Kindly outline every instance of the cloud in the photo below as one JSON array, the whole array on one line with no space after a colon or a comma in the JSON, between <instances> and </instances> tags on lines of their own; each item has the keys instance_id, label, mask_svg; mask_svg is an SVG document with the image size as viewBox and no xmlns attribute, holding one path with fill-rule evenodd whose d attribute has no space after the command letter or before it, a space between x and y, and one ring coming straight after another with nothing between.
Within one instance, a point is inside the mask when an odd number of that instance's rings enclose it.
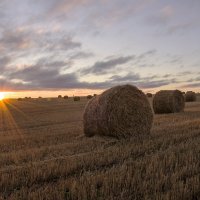
<instances>
[{"instance_id":1,"label":"cloud","mask_svg":"<svg viewBox=\"0 0 200 200\"><path fill-rule=\"evenodd\" d=\"M81 52L77 52L69 57L71 58L69 59L83 59L91 57L95 56L93 55L95 54L91 52L87 52L79 51Z\"/></svg>"},{"instance_id":2,"label":"cloud","mask_svg":"<svg viewBox=\"0 0 200 200\"><path fill-rule=\"evenodd\" d=\"M5 70L6 67L9 62L10 64L11 58L7 56L3 56L5 57L0 57L0 67L1 71Z\"/></svg>"},{"instance_id":3,"label":"cloud","mask_svg":"<svg viewBox=\"0 0 200 200\"><path fill-rule=\"evenodd\" d=\"M167 30L167 34L173 34L179 32L185 33L186 28L187 30L191 30L191 28L195 27L195 23L193 22L185 22L183 23L179 23L172 25L169 26Z\"/></svg>"},{"instance_id":4,"label":"cloud","mask_svg":"<svg viewBox=\"0 0 200 200\"><path fill-rule=\"evenodd\" d=\"M72 50L76 48L80 48L81 47L81 43L74 40L70 35L66 33L62 33L56 34L49 32L43 33L39 33L33 30L23 30L18 29L14 30L5 30L2 34L1 38L0 39L0 52L6 52L4 51L10 52L14 52L18 53L18 52L27 50L31 51L35 50L36 54L42 51L48 52L63 51L67 51Z\"/></svg>"},{"instance_id":5,"label":"cloud","mask_svg":"<svg viewBox=\"0 0 200 200\"><path fill-rule=\"evenodd\" d=\"M148 60L155 56L157 52L157 50L155 49L151 49L153 50L150 50L140 54L141 55L136 56L134 62L135 60L134 65L135 65L140 68L144 68L149 67L151 68L156 66L155 65L154 63L150 63Z\"/></svg>"},{"instance_id":6,"label":"cloud","mask_svg":"<svg viewBox=\"0 0 200 200\"><path fill-rule=\"evenodd\" d=\"M181 77L183 76L186 76L194 74L190 71L182 71L184 72L180 72L176 75Z\"/></svg>"},{"instance_id":7,"label":"cloud","mask_svg":"<svg viewBox=\"0 0 200 200\"><path fill-rule=\"evenodd\" d=\"M26 82L35 82L39 84L41 82L45 80L53 80L54 78L59 76L60 72L63 68L68 66L70 64L69 62L59 61L48 61L43 58L43 59L38 60L38 62L34 65L27 66L24 68L14 71L6 72L7 76L12 79L16 79L14 78L20 79Z\"/></svg>"},{"instance_id":8,"label":"cloud","mask_svg":"<svg viewBox=\"0 0 200 200\"><path fill-rule=\"evenodd\" d=\"M200 86L200 82L196 82L198 83L193 83L182 85L182 88L199 88Z\"/></svg>"},{"instance_id":9,"label":"cloud","mask_svg":"<svg viewBox=\"0 0 200 200\"><path fill-rule=\"evenodd\" d=\"M147 51L141 54L137 57L137 61L140 61L148 56L152 56L156 54L157 51L154 49Z\"/></svg>"},{"instance_id":10,"label":"cloud","mask_svg":"<svg viewBox=\"0 0 200 200\"><path fill-rule=\"evenodd\" d=\"M160 76L156 75L145 77L141 77L140 73L135 73L129 72L126 76L118 75L113 75L101 82L94 82L80 81L79 78L80 78L79 73L82 75L92 74L93 75L105 75L112 74L113 70L119 74L124 71L116 71L117 67L128 63L131 61L139 60L143 60L147 57L155 54L157 50L149 50L137 56L111 56L106 58L102 61L95 62L91 67L83 69L77 73L73 68L73 58L84 57L90 56L92 55L81 51L73 54L64 60L55 59L55 57L45 57L38 59L36 63L31 65L26 65L20 68L13 67L12 70L5 70L3 74L5 78L1 78L1 88L6 88L10 90L44 90L67 89L71 88L82 89L104 89L120 84L132 84L142 88L154 88L177 82L175 79L170 79L170 75ZM70 69L70 73L66 72Z\"/></svg>"},{"instance_id":11,"label":"cloud","mask_svg":"<svg viewBox=\"0 0 200 200\"><path fill-rule=\"evenodd\" d=\"M50 9L48 10L47 14L51 16L54 15L60 15L64 14L68 13L67 14L72 11L78 7L80 7L92 1L90 0L75 0L71 1L67 0L55 0L50 2L54 2L51 5Z\"/></svg>"},{"instance_id":12,"label":"cloud","mask_svg":"<svg viewBox=\"0 0 200 200\"><path fill-rule=\"evenodd\" d=\"M166 74L161 77L165 78L168 78L174 76L171 74Z\"/></svg>"},{"instance_id":13,"label":"cloud","mask_svg":"<svg viewBox=\"0 0 200 200\"><path fill-rule=\"evenodd\" d=\"M150 16L148 16L147 21L148 24L155 25L165 25L170 22L170 21L174 14L174 10L172 6L171 5L167 5L169 6L166 6L161 9L156 13Z\"/></svg>"},{"instance_id":14,"label":"cloud","mask_svg":"<svg viewBox=\"0 0 200 200\"><path fill-rule=\"evenodd\" d=\"M189 82L199 82L200 80L200 76L194 78L192 78L186 81Z\"/></svg>"},{"instance_id":15,"label":"cloud","mask_svg":"<svg viewBox=\"0 0 200 200\"><path fill-rule=\"evenodd\" d=\"M129 74L124 76L114 75L116 76L111 76L110 79L112 82L118 82L122 83L122 82L139 81L141 78L139 74L131 73L133 74Z\"/></svg>"},{"instance_id":16,"label":"cloud","mask_svg":"<svg viewBox=\"0 0 200 200\"><path fill-rule=\"evenodd\" d=\"M46 67L51 67L50 65L56 68L66 64L66 62L70 63L77 59L81 59L84 57L89 56L82 48L82 44L74 39L71 35L65 32L60 32L56 34L48 31L43 33L39 33L34 30L20 29L12 30L8 29L4 30L2 34L0 34L0 53L3 57L0 57L0 66L3 73L17 67L16 64L21 66L25 65L30 66L37 62L37 65L41 65L45 62ZM10 64L10 68L5 69L5 66ZM44 62L40 57L45 57ZM56 59L56 62L52 61Z\"/></svg>"},{"instance_id":17,"label":"cloud","mask_svg":"<svg viewBox=\"0 0 200 200\"><path fill-rule=\"evenodd\" d=\"M31 41L28 34L24 32L19 31L5 30L4 30L0 39L0 50L2 51L7 49L12 50L17 50L24 49L30 47L31 43Z\"/></svg>"},{"instance_id":18,"label":"cloud","mask_svg":"<svg viewBox=\"0 0 200 200\"><path fill-rule=\"evenodd\" d=\"M181 33L183 34L187 31L185 30L191 31L192 28L199 27L199 21L193 15L189 15L193 17L191 17L183 18L186 16L181 16L182 20L179 19L179 15L183 15L183 10L181 10L185 7L183 6L176 7L175 3L174 5L169 5L165 6L161 9L155 13L151 15L146 18L146 23L152 26L156 26L159 27L158 33L156 34L166 35L178 33ZM191 7L193 6L191 5L190 5Z\"/></svg>"},{"instance_id":19,"label":"cloud","mask_svg":"<svg viewBox=\"0 0 200 200\"><path fill-rule=\"evenodd\" d=\"M137 73L130 73L124 76L116 75L112 76L107 80L100 82L92 82L80 81L77 73L73 72L69 73L63 73L62 70L68 66L70 67L70 63L66 62L50 61L45 61L45 59L40 59L35 65L27 66L21 69L17 69L14 71L10 71L5 73L6 77L0 78L0 89L13 90L44 90L67 89L71 88L75 89L105 89L116 85L123 84L132 84L137 86L141 88L154 88L170 84L170 83L174 83L177 81L174 79L159 79L163 77L155 76L156 75L145 77L141 77L141 75ZM109 60L107 66L110 66L111 63L117 64L120 63L124 63L129 58L121 57L119 57L124 59Z\"/></svg>"},{"instance_id":20,"label":"cloud","mask_svg":"<svg viewBox=\"0 0 200 200\"><path fill-rule=\"evenodd\" d=\"M85 32L90 33L94 36L100 35L103 31L104 29L108 29L120 24L124 24L130 19L132 19L141 13L149 6L155 2L157 0L139 0L141 1L133 0L124 1L118 0L113 1L107 0L101 0L97 1L90 1L90 4L88 4L88 11L85 15L81 21L81 29Z\"/></svg>"},{"instance_id":21,"label":"cloud","mask_svg":"<svg viewBox=\"0 0 200 200\"><path fill-rule=\"evenodd\" d=\"M119 84L117 83L124 84L132 84L144 89L155 88L171 84L171 83L175 83L178 81L175 79L168 79L154 80L156 79L163 78L161 77L156 76L142 77L138 74L128 74L124 76L113 76L110 78L113 85L114 84Z\"/></svg>"},{"instance_id":22,"label":"cloud","mask_svg":"<svg viewBox=\"0 0 200 200\"><path fill-rule=\"evenodd\" d=\"M134 56L122 56L120 57L112 58L108 60L104 61L99 61L97 62L92 66L88 68L81 70L81 74L85 75L88 74L101 75L106 73L114 69L116 69L117 66L128 63L129 62L134 59Z\"/></svg>"},{"instance_id":23,"label":"cloud","mask_svg":"<svg viewBox=\"0 0 200 200\"><path fill-rule=\"evenodd\" d=\"M138 86L145 89L156 88L163 86L165 86L173 83L177 81L175 79L171 79L169 80L161 80L149 81L139 82L138 84L136 83Z\"/></svg>"},{"instance_id":24,"label":"cloud","mask_svg":"<svg viewBox=\"0 0 200 200\"><path fill-rule=\"evenodd\" d=\"M73 88L80 87L79 82L75 73L72 73L62 74L60 72L65 63L59 63L55 62L53 63L49 63L41 65L38 62L36 65L30 66L20 70L16 70L15 72L10 71L10 72L6 74L6 78L2 79L1 80L0 84L1 88L12 90L46 90L62 88ZM17 82L14 80L18 80Z\"/></svg>"},{"instance_id":25,"label":"cloud","mask_svg":"<svg viewBox=\"0 0 200 200\"><path fill-rule=\"evenodd\" d=\"M197 48L197 35L193 31L192 37L180 38L174 33L183 33L197 25L196 18L199 18L198 5L197 1L189 3L186 0L180 5L174 2L168 5L164 1L152 0L132 0L124 1L118 0L114 1L106 0L76 0L72 1L66 0L51 0L47 1L35 0L20 0L20 3L16 0L11 1L0 1L0 67L1 71L0 80L1 87L15 88L18 90L44 90L64 88L105 88L113 86L117 84L130 83L143 87L157 87L175 83L179 80L198 81L192 73L178 74L178 69L180 72L180 65L184 64L184 71L187 63L190 67L192 62L198 63L198 54L189 55L187 52L193 52L193 48ZM156 38L151 34L155 29L166 35L174 34L174 38ZM181 56L166 58L167 52L176 53L173 51L181 52ZM147 15L149 15L148 23L152 27L148 27L140 22ZM161 73L163 69L163 75L150 76L144 77L147 73ZM191 15L183 14L187 5L190 9ZM175 50L169 43L177 43ZM188 44L187 48L182 48L184 41ZM105 52L109 55L114 55L118 54L119 56L106 57ZM96 60L103 55L105 56L104 60ZM91 32L100 34L97 36L91 35ZM94 63L84 67L86 63ZM151 50L145 52L146 47ZM96 82L90 82L96 78ZM134 54L141 51L141 54ZM162 68L169 66L167 69ZM107 49L104 51L105 45ZM183 44L178 44L183 41ZM165 65L160 66L161 63Z\"/></svg>"}]
</instances>

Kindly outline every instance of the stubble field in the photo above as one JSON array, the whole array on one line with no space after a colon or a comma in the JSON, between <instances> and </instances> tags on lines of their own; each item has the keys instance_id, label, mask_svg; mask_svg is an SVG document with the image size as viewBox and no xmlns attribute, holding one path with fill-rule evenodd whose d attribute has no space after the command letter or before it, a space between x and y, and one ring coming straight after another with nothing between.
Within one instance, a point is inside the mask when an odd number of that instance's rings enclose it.
<instances>
[{"instance_id":1,"label":"stubble field","mask_svg":"<svg viewBox=\"0 0 200 200\"><path fill-rule=\"evenodd\" d=\"M86 138L83 134L82 115L87 99L82 97L80 102L75 102L71 99L65 100L45 100L47 99L22 101L12 100L6 100L0 103L0 199L41 200L70 200L74 199L85 200L118 200L151 199L189 199L196 200L200 199L200 99L196 102L186 104L186 108L184 113L161 115L155 115L154 119L154 123L151 134L148 138L140 139L133 138L125 140L119 140L112 138L95 136L91 138Z\"/></svg>"}]
</instances>

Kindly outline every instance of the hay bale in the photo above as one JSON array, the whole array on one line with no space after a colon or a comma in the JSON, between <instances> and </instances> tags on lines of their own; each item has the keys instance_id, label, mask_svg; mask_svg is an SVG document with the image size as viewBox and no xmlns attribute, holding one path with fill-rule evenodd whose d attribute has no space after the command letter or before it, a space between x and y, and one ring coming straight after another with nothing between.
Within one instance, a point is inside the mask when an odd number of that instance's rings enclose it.
<instances>
[{"instance_id":1,"label":"hay bale","mask_svg":"<svg viewBox=\"0 0 200 200\"><path fill-rule=\"evenodd\" d=\"M58 95L58 98L61 99L62 97L62 95Z\"/></svg>"},{"instance_id":2,"label":"hay bale","mask_svg":"<svg viewBox=\"0 0 200 200\"><path fill-rule=\"evenodd\" d=\"M31 97L24 97L24 100L29 101L27 100L31 100Z\"/></svg>"},{"instance_id":3,"label":"hay bale","mask_svg":"<svg viewBox=\"0 0 200 200\"><path fill-rule=\"evenodd\" d=\"M188 91L187 93L186 91L185 97L185 101L188 102L195 102L197 98L196 95L196 93L192 91Z\"/></svg>"},{"instance_id":4,"label":"hay bale","mask_svg":"<svg viewBox=\"0 0 200 200\"><path fill-rule=\"evenodd\" d=\"M157 92L154 97L153 102L153 108L155 113L158 114L171 113L175 113L184 111L185 104L184 97L181 91L177 90L162 90L158 92Z\"/></svg>"},{"instance_id":5,"label":"hay bale","mask_svg":"<svg viewBox=\"0 0 200 200\"><path fill-rule=\"evenodd\" d=\"M92 95L88 95L87 98L88 99L92 99L94 97Z\"/></svg>"},{"instance_id":6,"label":"hay bale","mask_svg":"<svg viewBox=\"0 0 200 200\"><path fill-rule=\"evenodd\" d=\"M153 96L153 94L152 93L148 93L145 95L149 98L152 98Z\"/></svg>"},{"instance_id":7,"label":"hay bale","mask_svg":"<svg viewBox=\"0 0 200 200\"><path fill-rule=\"evenodd\" d=\"M80 101L80 97L78 96L74 96L73 100L74 98L74 101Z\"/></svg>"},{"instance_id":8,"label":"hay bale","mask_svg":"<svg viewBox=\"0 0 200 200\"><path fill-rule=\"evenodd\" d=\"M150 134L151 126L152 128L153 114L150 105L145 94L137 88L133 86L129 85L125 85L121 86L117 86L105 91L100 95L93 97L88 103L85 108L83 116L84 130L85 135L89 137L95 135L100 135L111 136L119 138L124 138L132 136L136 136L138 137Z\"/></svg>"},{"instance_id":9,"label":"hay bale","mask_svg":"<svg viewBox=\"0 0 200 200\"><path fill-rule=\"evenodd\" d=\"M62 98L66 99L70 98L66 95Z\"/></svg>"}]
</instances>

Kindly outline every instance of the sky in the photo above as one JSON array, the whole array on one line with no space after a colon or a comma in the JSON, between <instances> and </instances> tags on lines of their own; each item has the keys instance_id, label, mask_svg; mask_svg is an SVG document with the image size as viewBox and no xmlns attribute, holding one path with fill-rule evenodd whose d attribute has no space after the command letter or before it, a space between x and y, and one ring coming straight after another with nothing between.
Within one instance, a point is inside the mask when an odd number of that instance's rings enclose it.
<instances>
[{"instance_id":1,"label":"sky","mask_svg":"<svg viewBox=\"0 0 200 200\"><path fill-rule=\"evenodd\" d=\"M10 97L28 96L37 97L57 96L58 94L83 95L98 93L115 85L132 84L147 92L155 92L162 89L179 89L183 91L192 90L200 92L200 0L194 0L114 0L11 0L0 0L0 91L8 92Z\"/></svg>"}]
</instances>

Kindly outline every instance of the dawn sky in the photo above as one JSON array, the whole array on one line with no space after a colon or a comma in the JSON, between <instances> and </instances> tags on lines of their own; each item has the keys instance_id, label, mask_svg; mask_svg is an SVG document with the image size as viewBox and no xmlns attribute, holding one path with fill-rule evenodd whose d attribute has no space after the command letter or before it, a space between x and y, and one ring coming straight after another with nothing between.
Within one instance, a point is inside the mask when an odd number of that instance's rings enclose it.
<instances>
[{"instance_id":1,"label":"dawn sky","mask_svg":"<svg viewBox=\"0 0 200 200\"><path fill-rule=\"evenodd\" d=\"M124 1L120 0L14 0L0 0L0 91L9 91L11 96L29 95L34 97L41 96L53 96L58 94L81 95L99 92L115 85L128 83L138 86L141 90L154 92L161 89L175 89L199 91L200 85L200 6L200 0L128 0Z\"/></svg>"}]
</instances>

